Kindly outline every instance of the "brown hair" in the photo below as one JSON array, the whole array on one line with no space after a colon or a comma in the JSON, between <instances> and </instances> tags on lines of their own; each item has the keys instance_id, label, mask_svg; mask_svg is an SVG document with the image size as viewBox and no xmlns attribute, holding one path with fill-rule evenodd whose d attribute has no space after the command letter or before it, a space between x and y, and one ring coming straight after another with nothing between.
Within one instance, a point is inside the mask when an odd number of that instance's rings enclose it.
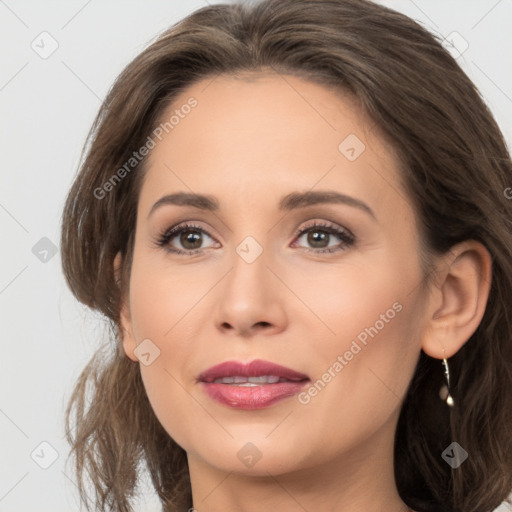
<instances>
[{"instance_id":1,"label":"brown hair","mask_svg":"<svg viewBox=\"0 0 512 512\"><path fill-rule=\"evenodd\" d=\"M417 211L421 238L427 255L443 253L462 240L475 239L484 244L492 256L492 285L486 311L477 331L450 361L451 392L457 406L450 410L437 396L443 381L441 362L422 353L402 407L395 438L395 478L401 498L416 511L489 512L499 505L512 491L512 203L503 192L512 185L512 163L500 130L472 82L434 36L404 15L366 0L266 0L256 4L211 5L195 12L165 32L125 68L106 97L89 134L80 169L67 198L63 214L61 249L65 278L76 299L108 318L113 340L106 354L100 349L80 375L66 410L67 437L74 453L81 497L87 499L83 473L87 472L95 489L95 510L130 511L141 463L145 463L166 512L193 507L186 454L169 436L155 416L145 392L138 365L125 356L120 347L120 300L128 291L139 189L147 160L141 161L101 199L96 193L145 141L176 96L197 80L224 74L271 69L279 73L293 74L352 95L399 156L405 188ZM469 458L455 470L442 460L441 453L454 440L468 452ZM112 261L119 250L124 257L121 273L116 280Z\"/></svg>"}]
</instances>

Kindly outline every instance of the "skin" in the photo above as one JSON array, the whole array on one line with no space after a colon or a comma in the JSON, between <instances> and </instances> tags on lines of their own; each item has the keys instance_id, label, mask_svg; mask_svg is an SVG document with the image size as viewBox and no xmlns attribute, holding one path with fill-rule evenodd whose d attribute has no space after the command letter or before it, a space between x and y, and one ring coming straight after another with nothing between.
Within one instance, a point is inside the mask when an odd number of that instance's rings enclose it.
<instances>
[{"instance_id":1,"label":"skin","mask_svg":"<svg viewBox=\"0 0 512 512\"><path fill-rule=\"evenodd\" d=\"M421 350L435 358L452 357L469 338L482 318L489 291L491 266L489 253L478 242L466 241L437 259L432 288L421 287L420 247L415 211L400 184L397 160L390 147L348 97L298 78L270 73L237 77L223 76L198 82L180 95L162 119L193 96L199 104L150 151L147 174L140 192L130 290L122 309L123 346L126 356L139 363L133 350L147 337L161 352L151 365L139 365L150 403L165 430L188 454L194 507L201 512L282 510L293 512L318 510L352 512L363 510L407 511L397 492L393 472L393 440L401 405ZM209 399L195 379L203 370L226 360L266 359L304 373L315 382L349 349L353 341L398 302L403 308L305 405L295 395L259 411L234 409ZM283 213L276 208L281 197L294 191L331 190L360 199L374 211L375 219L363 210L344 204L321 204ZM159 233L187 220L206 230L199 255L174 255L155 245ZM147 218L153 204L163 195L180 191L215 195L221 207L215 214L188 206L164 205ZM335 234L323 245L314 246L306 233L297 239L295 232L317 220L351 230L357 241L346 248ZM264 251L253 263L247 263L235 250L248 235L254 238ZM337 147L349 134L355 134L367 148L352 162ZM242 463L236 453L250 441L262 456L251 468ZM313 252L327 245L343 249L330 254ZM182 250L186 248L177 235L169 244ZM120 253L114 262L117 271L122 262Z\"/></svg>"}]
</instances>

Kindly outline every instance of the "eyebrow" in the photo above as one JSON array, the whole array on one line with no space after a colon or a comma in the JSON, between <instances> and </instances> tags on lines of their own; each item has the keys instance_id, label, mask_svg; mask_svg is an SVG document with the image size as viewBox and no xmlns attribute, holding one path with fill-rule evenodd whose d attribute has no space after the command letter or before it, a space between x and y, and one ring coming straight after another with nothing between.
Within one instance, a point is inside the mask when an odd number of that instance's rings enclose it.
<instances>
[{"instance_id":1,"label":"eyebrow","mask_svg":"<svg viewBox=\"0 0 512 512\"><path fill-rule=\"evenodd\" d=\"M288 194L281 199L278 206L280 211L290 211L309 206L320 204L343 204L357 208L367 213L376 221L376 217L372 209L364 202L356 198L336 192L330 191L309 191L307 192L295 192ZM164 205L169 205L188 206L207 211L215 212L220 210L220 206L218 201L214 196L182 192L179 192L171 194L165 195L155 202L148 215L148 219L155 210Z\"/></svg>"}]
</instances>

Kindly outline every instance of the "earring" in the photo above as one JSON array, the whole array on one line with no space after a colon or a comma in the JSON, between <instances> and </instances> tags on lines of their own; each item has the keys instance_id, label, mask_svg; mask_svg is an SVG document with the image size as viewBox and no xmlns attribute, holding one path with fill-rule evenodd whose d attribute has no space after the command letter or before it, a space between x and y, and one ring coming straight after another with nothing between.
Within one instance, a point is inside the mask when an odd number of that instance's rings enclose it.
<instances>
[{"instance_id":1,"label":"earring","mask_svg":"<svg viewBox=\"0 0 512 512\"><path fill-rule=\"evenodd\" d=\"M447 358L443 358L444 371L447 383L442 386L439 393L440 398L446 402L448 406L453 407L454 405L454 401L449 391L450 387L449 370L448 363L446 359Z\"/></svg>"}]
</instances>

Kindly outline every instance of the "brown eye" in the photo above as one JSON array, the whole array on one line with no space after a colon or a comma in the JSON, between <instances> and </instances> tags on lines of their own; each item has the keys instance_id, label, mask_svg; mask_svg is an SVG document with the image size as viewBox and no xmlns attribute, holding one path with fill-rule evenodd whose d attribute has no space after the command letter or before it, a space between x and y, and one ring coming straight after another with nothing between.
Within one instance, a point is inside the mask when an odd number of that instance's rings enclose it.
<instances>
[{"instance_id":1,"label":"brown eye","mask_svg":"<svg viewBox=\"0 0 512 512\"><path fill-rule=\"evenodd\" d=\"M184 230L180 232L179 240L182 246L187 250L191 250L195 249L200 248L202 241L202 234L198 231L188 230Z\"/></svg>"},{"instance_id":2,"label":"brown eye","mask_svg":"<svg viewBox=\"0 0 512 512\"><path fill-rule=\"evenodd\" d=\"M310 230L307 234L307 241L312 247L317 248L322 248L327 247L330 240L331 235L324 231L317 229L313 229L315 230ZM327 242L327 245L324 244Z\"/></svg>"},{"instance_id":3,"label":"brown eye","mask_svg":"<svg viewBox=\"0 0 512 512\"><path fill-rule=\"evenodd\" d=\"M330 253L345 250L354 244L355 238L352 233L344 228L338 228L334 225L322 224L314 224L299 231L297 236L297 240L305 236L308 247L302 247L306 250L314 252L326 252ZM329 245L333 240L334 244ZM339 241L336 243L336 238Z\"/></svg>"},{"instance_id":4,"label":"brown eye","mask_svg":"<svg viewBox=\"0 0 512 512\"><path fill-rule=\"evenodd\" d=\"M164 247L168 252L185 255L198 253L205 249L202 245L205 241L205 237L213 241L215 240L201 227L187 224L173 227L162 234L157 242L158 246ZM182 247L175 247L176 242Z\"/></svg>"}]
</instances>

